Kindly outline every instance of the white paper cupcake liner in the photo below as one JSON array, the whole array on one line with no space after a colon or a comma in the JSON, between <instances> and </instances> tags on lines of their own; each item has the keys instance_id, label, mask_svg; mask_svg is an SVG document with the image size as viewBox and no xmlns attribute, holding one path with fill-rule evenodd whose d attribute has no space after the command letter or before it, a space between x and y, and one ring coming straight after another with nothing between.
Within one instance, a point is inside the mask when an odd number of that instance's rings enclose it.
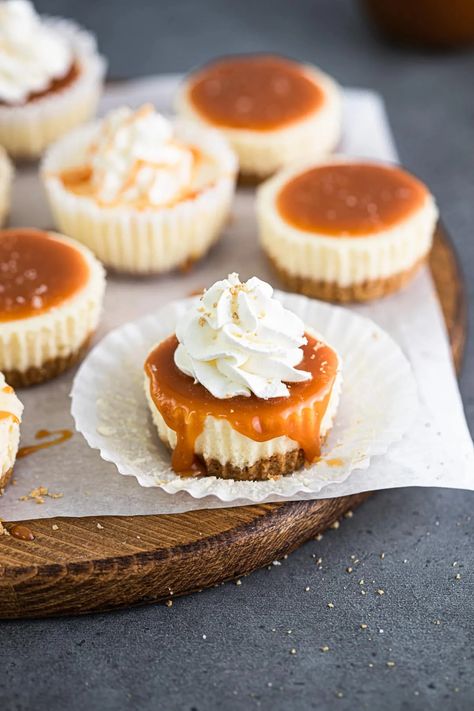
<instances>
[{"instance_id":1,"label":"white paper cupcake liner","mask_svg":"<svg viewBox=\"0 0 474 711\"><path fill-rule=\"evenodd\" d=\"M95 115L101 92L106 69L106 60L98 54L94 36L71 21L58 18L46 18L45 22L64 37L72 47L74 56L80 67L80 74L70 85L36 100L20 106L0 105L0 142L12 157L31 159L38 158L47 146L69 130L86 121Z\"/></svg>"},{"instance_id":2,"label":"white paper cupcake liner","mask_svg":"<svg viewBox=\"0 0 474 711\"><path fill-rule=\"evenodd\" d=\"M100 124L97 122L76 130L58 142L47 152L41 169L52 211L57 225L61 231L87 245L105 265L121 272L144 274L164 272L199 259L218 238L229 215L235 188L237 165L235 156L225 141L217 132L181 122L176 123L176 134L186 143L197 146L215 161L216 177L213 183L202 189L196 197L187 199L172 207L139 210L125 205L114 207L101 206L91 197L76 195L64 187L57 173L66 168L84 164L86 151Z\"/></svg>"},{"instance_id":3,"label":"white paper cupcake liner","mask_svg":"<svg viewBox=\"0 0 474 711\"><path fill-rule=\"evenodd\" d=\"M114 463L121 474L136 477L142 487L160 487L169 493L185 491L197 498L213 495L226 502L237 500L256 502L293 498L301 493L317 496L326 485L343 482L352 471L368 468L372 456L385 454L392 443L401 439L414 420L418 407L417 388L409 363L398 346L389 335L370 320L342 308L308 299L298 295L274 292L286 307L299 315L307 326L321 333L328 342L336 348L342 359L344 380L339 408L333 427L323 449L320 461L291 475L275 480L252 482L219 479L214 477L182 478L171 469L170 453L159 441L143 391L143 362L152 346L172 333L180 316L190 308L192 298L174 302L156 313L125 325L110 333L89 355L76 376L72 391L72 414L76 425L91 447L98 449L103 459Z\"/></svg>"},{"instance_id":4,"label":"white paper cupcake liner","mask_svg":"<svg viewBox=\"0 0 474 711\"><path fill-rule=\"evenodd\" d=\"M0 228L4 223L10 210L11 196L11 190L14 171L13 167L4 148L0 145Z\"/></svg>"},{"instance_id":5,"label":"white paper cupcake liner","mask_svg":"<svg viewBox=\"0 0 474 711\"><path fill-rule=\"evenodd\" d=\"M342 104L340 88L333 79L313 66L308 65L304 67L309 77L323 89L325 96L324 104L309 116L281 128L265 131L219 127L222 132L238 155L241 173L259 178L265 178L284 166L309 156L315 158L327 155L333 151L340 139L342 123ZM177 114L207 126L212 125L194 107L189 97L189 91L193 78L182 83L178 91L175 102Z\"/></svg>"}]
</instances>

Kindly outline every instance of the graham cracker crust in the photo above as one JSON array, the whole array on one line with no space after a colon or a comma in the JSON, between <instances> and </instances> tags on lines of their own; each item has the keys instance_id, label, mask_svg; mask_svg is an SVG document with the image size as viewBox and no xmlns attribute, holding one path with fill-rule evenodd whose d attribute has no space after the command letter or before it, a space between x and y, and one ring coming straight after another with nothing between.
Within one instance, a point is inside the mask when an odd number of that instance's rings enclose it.
<instances>
[{"instance_id":1,"label":"graham cracker crust","mask_svg":"<svg viewBox=\"0 0 474 711\"><path fill-rule=\"evenodd\" d=\"M270 457L260 459L252 465L242 468L234 466L231 462L227 462L224 466L220 461L214 459L206 462L208 476L214 476L218 478L239 480L244 481L260 481L279 478L279 477L291 474L302 467L305 462L305 458L303 449L295 449L290 452L282 454L275 454Z\"/></svg>"},{"instance_id":2,"label":"graham cracker crust","mask_svg":"<svg viewBox=\"0 0 474 711\"><path fill-rule=\"evenodd\" d=\"M89 348L94 333L90 333L79 348L68 355L55 358L47 361L40 366L33 366L24 371L14 370L4 370L5 380L14 388L19 388L39 384L56 377L82 360Z\"/></svg>"},{"instance_id":3,"label":"graham cracker crust","mask_svg":"<svg viewBox=\"0 0 474 711\"><path fill-rule=\"evenodd\" d=\"M301 277L290 274L269 257L271 263L284 285L292 291L317 299L342 303L371 301L389 295L399 290L409 283L424 263L429 255L425 255L409 268L396 274L343 287L334 282L317 281L306 277Z\"/></svg>"},{"instance_id":4,"label":"graham cracker crust","mask_svg":"<svg viewBox=\"0 0 474 711\"><path fill-rule=\"evenodd\" d=\"M0 475L0 495L2 494L4 489L5 489L11 478L13 473L13 467L10 468L10 469L6 471L3 475Z\"/></svg>"}]
</instances>

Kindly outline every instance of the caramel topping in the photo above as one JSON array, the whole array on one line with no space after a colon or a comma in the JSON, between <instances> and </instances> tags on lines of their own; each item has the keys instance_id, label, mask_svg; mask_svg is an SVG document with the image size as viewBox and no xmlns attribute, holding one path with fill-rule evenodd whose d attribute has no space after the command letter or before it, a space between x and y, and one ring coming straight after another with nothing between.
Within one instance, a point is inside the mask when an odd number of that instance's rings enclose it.
<instances>
[{"instance_id":1,"label":"caramel topping","mask_svg":"<svg viewBox=\"0 0 474 711\"><path fill-rule=\"evenodd\" d=\"M89 276L89 267L81 252L70 245L45 232L31 229L12 229L0 231L0 322L22 319L41 314L55 307L75 294L85 285Z\"/></svg>"},{"instance_id":2,"label":"caramel topping","mask_svg":"<svg viewBox=\"0 0 474 711\"><path fill-rule=\"evenodd\" d=\"M36 539L32 531L25 525L16 523L8 530L10 535L19 540L26 541L32 541Z\"/></svg>"},{"instance_id":3,"label":"caramel topping","mask_svg":"<svg viewBox=\"0 0 474 711\"><path fill-rule=\"evenodd\" d=\"M10 419L15 423L20 425L20 421L18 417L12 413L11 413L7 411L0 411L0 421L4 419Z\"/></svg>"},{"instance_id":4,"label":"caramel topping","mask_svg":"<svg viewBox=\"0 0 474 711\"><path fill-rule=\"evenodd\" d=\"M312 373L312 379L304 382L288 384L290 397L261 400L253 395L249 397L238 396L230 399L216 399L201 385L180 371L174 363L174 355L178 342L174 335L159 344L149 355L145 363L145 371L150 383L150 394L155 405L167 424L177 435L177 444L172 455L172 465L175 471L183 475L189 474L195 467L195 441L203 430L206 417L225 418L235 430L253 440L261 442L285 435L299 444L309 462L315 461L320 455L320 424L328 405L338 366L338 356L329 346L316 340L312 335L306 334L308 343L303 347L303 358L298 368Z\"/></svg>"},{"instance_id":5,"label":"caramel topping","mask_svg":"<svg viewBox=\"0 0 474 711\"><path fill-rule=\"evenodd\" d=\"M320 108L324 100L324 93L321 87L306 75L303 67L297 63L280 57L268 55L255 55L221 59L203 68L191 81L189 96L196 110L212 123L223 127L264 131L281 127L301 119Z\"/></svg>"},{"instance_id":6,"label":"caramel topping","mask_svg":"<svg viewBox=\"0 0 474 711\"><path fill-rule=\"evenodd\" d=\"M296 228L310 232L318 232L336 237L356 237L362 235L371 235L394 226L420 208L427 195L427 189L418 179L399 168L367 163L337 163L313 168L290 180L280 191L277 198L277 208L283 218Z\"/></svg>"},{"instance_id":7,"label":"caramel topping","mask_svg":"<svg viewBox=\"0 0 474 711\"><path fill-rule=\"evenodd\" d=\"M152 208L158 209L169 208L183 201L196 199L202 192L212 184L212 180L199 186L199 172L204 168L214 170L214 161L196 146L188 145L185 147L193 154L193 170L190 185L182 189L178 195L169 200L165 205L156 206L147 198L146 194L138 196L135 200L127 200L122 197L106 202L100 199L98 193L99 187L95 184L93 169L91 163L86 163L82 165L68 168L61 171L57 174L65 189L79 196L92 198L100 205L110 208L125 204L132 206L137 210L142 211ZM133 186L140 169L149 166L153 168L159 167L158 164L137 159L133 174L129 176L129 181L122 189L122 193Z\"/></svg>"},{"instance_id":8,"label":"caramel topping","mask_svg":"<svg viewBox=\"0 0 474 711\"><path fill-rule=\"evenodd\" d=\"M29 94L24 103L34 102L47 96L61 91L73 84L78 78L81 72L79 65L74 61L66 73L66 74L61 77L52 80L46 89ZM0 101L0 105L8 105L7 102Z\"/></svg>"},{"instance_id":9,"label":"caramel topping","mask_svg":"<svg viewBox=\"0 0 474 711\"><path fill-rule=\"evenodd\" d=\"M35 437L37 439L44 439L53 436L56 438L48 441L22 447L18 451L17 458L22 458L30 455L40 450L61 444L70 439L73 435L73 431L66 429L52 431L41 429L36 432Z\"/></svg>"}]
</instances>

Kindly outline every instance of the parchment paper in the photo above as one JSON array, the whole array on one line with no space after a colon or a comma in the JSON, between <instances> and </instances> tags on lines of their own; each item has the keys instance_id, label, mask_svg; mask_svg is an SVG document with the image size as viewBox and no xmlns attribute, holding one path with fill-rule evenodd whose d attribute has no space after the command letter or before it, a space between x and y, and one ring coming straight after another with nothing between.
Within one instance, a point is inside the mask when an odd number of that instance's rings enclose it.
<instances>
[{"instance_id":1,"label":"parchment paper","mask_svg":"<svg viewBox=\"0 0 474 711\"><path fill-rule=\"evenodd\" d=\"M319 498L347 495L361 491L404 486L434 486L474 489L474 450L465 419L452 363L443 320L429 272L426 268L408 288L393 296L368 305L354 307L356 311L369 316L390 333L400 345L411 363L417 379L421 403L420 415L407 436L392 447L387 455L374 458L368 471L355 471L343 484L326 486ZM0 516L7 520L57 516L124 515L182 512L186 510L227 506L213 496L197 500L184 493L169 495L158 489L143 489L134 479L118 475L114 466L103 461L98 452L91 449L77 432L69 441L17 461L14 485L10 486L0 501ZM231 271L238 271L244 280L254 274L279 286L261 253L256 237L252 190L240 190L235 202L233 218L222 239L209 256L188 274L174 274L156 279L109 278L104 313L97 340L112 328L150 312L168 302L208 285ZM345 90L344 103L344 137L341 151L351 155L396 160L397 156L381 99L370 91ZM22 445L33 444L38 429L73 429L69 394L74 373L70 372L50 383L18 392L25 406L22 428ZM34 167L17 169L11 224L51 227L52 223ZM167 76L130 83L109 89L102 103L102 112L122 103L135 105L149 100L168 113L178 77ZM50 492L63 494L62 498L46 498L44 505L18 499L40 485L48 487Z\"/></svg>"}]
</instances>

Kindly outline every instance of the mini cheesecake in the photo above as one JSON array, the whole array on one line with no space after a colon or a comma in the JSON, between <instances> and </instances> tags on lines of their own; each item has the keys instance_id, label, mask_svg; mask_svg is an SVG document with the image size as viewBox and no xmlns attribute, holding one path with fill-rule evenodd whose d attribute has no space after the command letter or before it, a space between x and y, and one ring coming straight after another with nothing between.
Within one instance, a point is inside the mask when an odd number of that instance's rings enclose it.
<instances>
[{"instance_id":1,"label":"mini cheesecake","mask_svg":"<svg viewBox=\"0 0 474 711\"><path fill-rule=\"evenodd\" d=\"M87 249L71 240L58 234L27 228L0 230L0 368L9 383L16 388L42 382L61 373L82 358L97 326L102 305L105 281L103 268Z\"/></svg>"},{"instance_id":2,"label":"mini cheesecake","mask_svg":"<svg viewBox=\"0 0 474 711\"><path fill-rule=\"evenodd\" d=\"M117 108L99 122L73 131L50 148L42 164L42 175L56 224L61 231L87 245L106 266L116 271L133 274L157 274L177 268L186 268L204 255L219 237L228 219L234 193L237 168L236 157L219 133L188 123L170 122L150 105L145 105L134 111L128 107Z\"/></svg>"},{"instance_id":3,"label":"mini cheesecake","mask_svg":"<svg viewBox=\"0 0 474 711\"><path fill-rule=\"evenodd\" d=\"M303 64L279 56L255 54L221 58L192 73L181 86L175 102L178 114L203 124L217 128L226 136L239 158L241 179L250 182L258 182L293 161L309 157L317 158L332 152L339 141L341 130L341 100L339 87L331 78L315 67Z\"/></svg>"},{"instance_id":4,"label":"mini cheesecake","mask_svg":"<svg viewBox=\"0 0 474 711\"><path fill-rule=\"evenodd\" d=\"M11 386L6 383L4 375L0 371L0 495L8 483L12 475L18 448L20 433L20 426L23 410L23 406Z\"/></svg>"},{"instance_id":5,"label":"mini cheesecake","mask_svg":"<svg viewBox=\"0 0 474 711\"><path fill-rule=\"evenodd\" d=\"M312 297L339 302L364 301L382 297L399 289L409 282L425 261L431 249L438 213L433 196L422 182L399 167L378 162L337 157L327 161L294 166L279 173L260 187L257 199L257 211L261 244L286 287Z\"/></svg>"},{"instance_id":6,"label":"mini cheesecake","mask_svg":"<svg viewBox=\"0 0 474 711\"><path fill-rule=\"evenodd\" d=\"M31 2L24 0L0 2L1 49L0 54L0 143L14 158L27 159L37 159L49 144L71 128L87 120L94 115L101 92L106 65L104 59L97 53L95 37L69 20L38 16Z\"/></svg>"},{"instance_id":7,"label":"mini cheesecake","mask_svg":"<svg viewBox=\"0 0 474 711\"><path fill-rule=\"evenodd\" d=\"M341 363L336 351L320 336L301 325L300 348L284 338L282 328L291 333L297 317L284 309L272 299L272 314L267 320L261 309L268 309L270 299L254 298L254 284L260 290L261 281L254 279L240 285L230 274L231 286L215 299L216 284L197 302L198 324L206 340L211 333L211 341L223 356L210 360L200 336L193 339L192 310L184 327L178 325L177 332L153 348L145 361L145 393L160 439L171 449L173 469L182 476L205 475L238 480L264 480L290 474L305 464L314 462L321 456L321 444L331 428L338 406L341 383ZM231 338L238 341L236 348L229 347L227 337L232 330ZM242 288L247 290L247 305L239 298ZM214 308L221 325L213 330ZM256 320L249 316L248 304L255 307ZM231 318L226 324L222 313L227 309ZM194 341L188 351L189 338ZM289 360L283 355L286 348ZM285 383L281 378L292 379Z\"/></svg>"}]
</instances>

